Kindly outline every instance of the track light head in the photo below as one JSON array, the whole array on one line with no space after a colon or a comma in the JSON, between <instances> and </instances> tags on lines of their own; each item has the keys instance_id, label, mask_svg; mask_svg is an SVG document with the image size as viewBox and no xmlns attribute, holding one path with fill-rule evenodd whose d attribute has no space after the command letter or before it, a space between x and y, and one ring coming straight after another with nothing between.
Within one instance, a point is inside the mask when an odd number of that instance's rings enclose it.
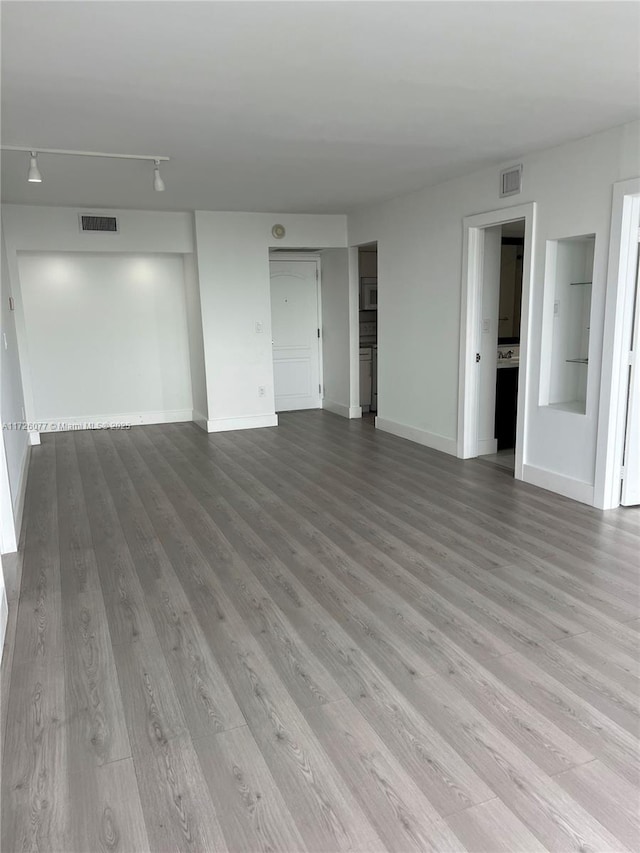
<instances>
[{"instance_id":1,"label":"track light head","mask_svg":"<svg viewBox=\"0 0 640 853\"><path fill-rule=\"evenodd\" d=\"M38 167L37 160L37 155L35 151L30 151L30 164L28 172L28 182L38 183L42 183L42 177Z\"/></svg>"},{"instance_id":2,"label":"track light head","mask_svg":"<svg viewBox=\"0 0 640 853\"><path fill-rule=\"evenodd\" d=\"M154 183L153 181L154 191L161 192L165 190L165 185L160 174L159 168L160 164L160 160L154 160Z\"/></svg>"}]
</instances>

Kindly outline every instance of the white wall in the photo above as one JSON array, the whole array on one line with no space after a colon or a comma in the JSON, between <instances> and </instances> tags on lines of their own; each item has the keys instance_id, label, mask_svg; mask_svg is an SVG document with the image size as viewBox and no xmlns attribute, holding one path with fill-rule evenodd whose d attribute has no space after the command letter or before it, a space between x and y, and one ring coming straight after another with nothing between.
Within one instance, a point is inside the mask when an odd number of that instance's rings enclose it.
<instances>
[{"instance_id":1,"label":"white wall","mask_svg":"<svg viewBox=\"0 0 640 853\"><path fill-rule=\"evenodd\" d=\"M212 431L273 425L277 423L274 400L271 331L269 248L273 246L299 248L346 247L346 216L212 212L196 211L195 216L197 252L203 327L208 405L208 429ZM286 237L282 240L273 239L271 229L276 222L286 227ZM266 396L258 397L258 386L266 386ZM257 332L257 323L263 331Z\"/></svg>"},{"instance_id":2,"label":"white wall","mask_svg":"<svg viewBox=\"0 0 640 853\"><path fill-rule=\"evenodd\" d=\"M72 253L21 253L18 260L34 403L34 419L48 432L54 423L106 421L111 420L134 423L146 423L191 419L192 401L183 263L181 256L155 255Z\"/></svg>"},{"instance_id":3,"label":"white wall","mask_svg":"<svg viewBox=\"0 0 640 853\"><path fill-rule=\"evenodd\" d=\"M142 255L161 253L185 255L194 251L192 215L187 213L167 213L127 210L104 210L93 208L84 211L77 208L41 207L26 205L3 205L2 216L11 285L16 302L15 316L27 421L36 421L29 352L18 264L18 254L30 252L77 253L131 253ZM81 233L79 227L78 216L80 212L116 215L119 221L119 233ZM37 441L37 434L31 434Z\"/></svg>"},{"instance_id":4,"label":"white wall","mask_svg":"<svg viewBox=\"0 0 640 853\"><path fill-rule=\"evenodd\" d=\"M321 257L322 328L323 338L323 372L324 392L323 407L346 417L350 416L350 320L349 262L347 249L330 249L322 252ZM356 411L351 416L357 416L360 412Z\"/></svg>"},{"instance_id":5,"label":"white wall","mask_svg":"<svg viewBox=\"0 0 640 853\"><path fill-rule=\"evenodd\" d=\"M5 245L4 234L0 232L1 252L1 292L0 315L2 339L0 343L0 363L1 385L0 408L3 427L1 452L3 457L0 467L0 486L2 502L2 514L0 520L0 551L4 553L16 550L19 536L28 461L28 432L23 429L6 429L7 425L25 422L24 402L14 311L9 311L9 300L12 295Z\"/></svg>"},{"instance_id":6,"label":"white wall","mask_svg":"<svg viewBox=\"0 0 640 853\"><path fill-rule=\"evenodd\" d=\"M360 209L349 216L349 241L351 245L377 241L379 273L379 419L411 429L428 445L452 448L456 436L463 216L534 201L538 203L537 230L533 250L534 280L530 338L530 387L528 439L525 451L525 477L533 480L551 471L556 483L576 484L573 493L589 503L593 492L606 271L613 182L639 174L638 149L640 123L629 124L563 146L513 159L524 164L522 193L506 200L498 197L499 170L509 162L380 204ZM585 416L539 406L541 329L543 310L545 245L547 240L588 233L596 233L589 384Z\"/></svg>"}]
</instances>

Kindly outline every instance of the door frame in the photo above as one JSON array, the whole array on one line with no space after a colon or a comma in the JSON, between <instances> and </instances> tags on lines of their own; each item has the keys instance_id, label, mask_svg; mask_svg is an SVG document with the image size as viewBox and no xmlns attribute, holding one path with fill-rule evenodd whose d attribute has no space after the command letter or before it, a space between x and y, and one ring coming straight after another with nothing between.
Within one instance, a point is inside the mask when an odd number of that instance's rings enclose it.
<instances>
[{"instance_id":1,"label":"door frame","mask_svg":"<svg viewBox=\"0 0 640 853\"><path fill-rule=\"evenodd\" d=\"M527 430L527 408L529 396L530 373L528 356L532 308L533 282L533 250L535 234L536 202L531 202L464 217L463 222L463 247L460 334L457 457L462 458L478 457L478 437L480 372L476 367L475 355L479 351L481 328L484 246L484 229L522 219L525 224L522 293L520 349L514 477L522 480Z\"/></svg>"},{"instance_id":2,"label":"door frame","mask_svg":"<svg viewBox=\"0 0 640 853\"><path fill-rule=\"evenodd\" d=\"M320 389L318 409L323 408L324 392L323 351L322 298L321 288L322 280L321 257L320 252L276 252L269 250L269 273L271 261L300 262L300 261L309 262L313 261L316 265L316 296L317 328L319 329L318 350L319 385ZM271 291L271 285L269 289L270 309L270 323L272 322ZM275 383L274 385L274 398L275 396ZM272 366L273 364L273 353L272 355ZM271 275L268 280L271 281Z\"/></svg>"},{"instance_id":3,"label":"door frame","mask_svg":"<svg viewBox=\"0 0 640 853\"><path fill-rule=\"evenodd\" d=\"M628 391L627 382L633 325L633 308L639 247L638 232L640 225L640 178L614 183L613 188L612 213L605 307L604 329L594 492L594 506L603 509L612 509L620 506L622 464L623 460Z\"/></svg>"}]
</instances>

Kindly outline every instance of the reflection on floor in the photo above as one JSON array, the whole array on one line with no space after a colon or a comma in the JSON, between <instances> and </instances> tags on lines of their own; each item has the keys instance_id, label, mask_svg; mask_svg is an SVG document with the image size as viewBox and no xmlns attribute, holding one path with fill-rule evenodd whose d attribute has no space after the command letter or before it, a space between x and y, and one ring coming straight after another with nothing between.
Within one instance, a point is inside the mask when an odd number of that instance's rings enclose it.
<instances>
[{"instance_id":1,"label":"reflection on floor","mask_svg":"<svg viewBox=\"0 0 640 853\"><path fill-rule=\"evenodd\" d=\"M515 467L515 452L513 448L511 449L507 449L500 451L495 454L481 456L479 459L499 466L507 469L513 472Z\"/></svg>"}]
</instances>

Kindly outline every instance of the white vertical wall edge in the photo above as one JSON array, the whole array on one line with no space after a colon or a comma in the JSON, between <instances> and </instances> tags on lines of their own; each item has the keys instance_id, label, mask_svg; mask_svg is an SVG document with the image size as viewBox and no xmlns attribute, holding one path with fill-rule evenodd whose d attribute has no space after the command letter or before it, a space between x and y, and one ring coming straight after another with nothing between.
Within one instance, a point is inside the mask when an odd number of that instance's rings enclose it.
<instances>
[{"instance_id":1,"label":"white vertical wall edge","mask_svg":"<svg viewBox=\"0 0 640 853\"><path fill-rule=\"evenodd\" d=\"M352 415L354 417L362 417L362 410L360 405L359 348L359 300L360 296L359 277L359 260L357 247L350 247L348 251L349 285L349 308L350 368L350 412L359 410L359 414Z\"/></svg>"},{"instance_id":2,"label":"white vertical wall edge","mask_svg":"<svg viewBox=\"0 0 640 853\"><path fill-rule=\"evenodd\" d=\"M192 413L192 421L199 427L205 431L208 431L207 422L207 418L203 413L193 410Z\"/></svg>"},{"instance_id":3,"label":"white vertical wall edge","mask_svg":"<svg viewBox=\"0 0 640 853\"><path fill-rule=\"evenodd\" d=\"M511 206L463 218L463 253L461 303L457 455L461 458L470 458L478 455L478 393L479 377L475 361L481 322L481 291L484 235L482 229L518 219L525 219L525 239L523 271L520 358L520 371L518 393L518 410L515 461L515 477L523 480L523 468L526 446L530 367L528 363L528 355L531 318L531 303L533 292L533 253L535 234L536 203Z\"/></svg>"},{"instance_id":4,"label":"white vertical wall edge","mask_svg":"<svg viewBox=\"0 0 640 853\"><path fill-rule=\"evenodd\" d=\"M614 183L605 309L603 348L595 474L594 505L601 509L611 509L620 506L620 471L623 458L627 392L626 381L629 349L631 342L638 249L637 235L640 224L640 178Z\"/></svg>"}]
</instances>

